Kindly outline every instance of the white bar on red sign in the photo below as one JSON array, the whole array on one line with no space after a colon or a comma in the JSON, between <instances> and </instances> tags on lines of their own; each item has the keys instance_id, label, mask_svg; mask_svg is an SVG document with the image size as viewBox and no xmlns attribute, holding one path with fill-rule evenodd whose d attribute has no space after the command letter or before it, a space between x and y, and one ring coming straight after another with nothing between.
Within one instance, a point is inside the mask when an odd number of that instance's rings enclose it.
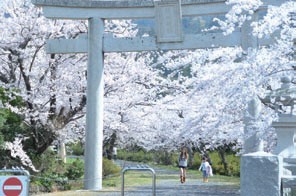
<instances>
[{"instance_id":1,"label":"white bar on red sign","mask_svg":"<svg viewBox=\"0 0 296 196\"><path fill-rule=\"evenodd\" d=\"M7 185L3 187L3 190L22 190L22 186L7 186Z\"/></svg>"}]
</instances>

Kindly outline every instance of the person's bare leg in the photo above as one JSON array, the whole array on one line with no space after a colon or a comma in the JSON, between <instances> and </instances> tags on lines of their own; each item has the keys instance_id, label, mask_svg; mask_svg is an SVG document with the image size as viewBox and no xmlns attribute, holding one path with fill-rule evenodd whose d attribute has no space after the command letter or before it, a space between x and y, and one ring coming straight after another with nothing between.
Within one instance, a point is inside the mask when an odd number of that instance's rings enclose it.
<instances>
[{"instance_id":1,"label":"person's bare leg","mask_svg":"<svg viewBox=\"0 0 296 196\"><path fill-rule=\"evenodd\" d=\"M182 184L183 182L183 174L184 176L183 172L184 172L182 167L181 169L180 167L180 180Z\"/></svg>"},{"instance_id":2,"label":"person's bare leg","mask_svg":"<svg viewBox=\"0 0 296 196\"><path fill-rule=\"evenodd\" d=\"M186 178L186 169L184 167L183 172L183 182L185 182Z\"/></svg>"}]
</instances>

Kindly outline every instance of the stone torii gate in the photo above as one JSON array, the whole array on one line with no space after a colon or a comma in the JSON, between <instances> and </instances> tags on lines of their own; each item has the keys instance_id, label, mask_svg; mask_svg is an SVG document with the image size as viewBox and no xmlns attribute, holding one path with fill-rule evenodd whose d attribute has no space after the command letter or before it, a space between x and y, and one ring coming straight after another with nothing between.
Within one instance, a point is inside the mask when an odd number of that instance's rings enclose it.
<instances>
[{"instance_id":1,"label":"stone torii gate","mask_svg":"<svg viewBox=\"0 0 296 196\"><path fill-rule=\"evenodd\" d=\"M103 53L108 52L127 52L142 51L165 50L194 49L220 47L229 47L241 45L244 50L250 47L257 47L261 45L268 45L272 40L265 39L259 40L253 37L250 30L249 25L251 21L246 22L240 30L225 37L222 33L204 33L191 35L183 34L182 25L182 17L224 14L231 8L225 4L225 0L32 0L33 4L42 7L45 17L53 19L88 20L88 35L72 40L66 40L60 39L47 41L47 53L88 53L87 82L87 100L86 123L86 132L84 188L90 190L98 190L102 189L102 156L103 124L103 70L104 66ZM156 19L157 37L152 37L116 38L104 34L104 19L138 19L141 18L152 18ZM284 0L265 0L264 5L259 8L265 10L267 5L280 5ZM252 20L256 20L256 15Z\"/></svg>"}]
</instances>

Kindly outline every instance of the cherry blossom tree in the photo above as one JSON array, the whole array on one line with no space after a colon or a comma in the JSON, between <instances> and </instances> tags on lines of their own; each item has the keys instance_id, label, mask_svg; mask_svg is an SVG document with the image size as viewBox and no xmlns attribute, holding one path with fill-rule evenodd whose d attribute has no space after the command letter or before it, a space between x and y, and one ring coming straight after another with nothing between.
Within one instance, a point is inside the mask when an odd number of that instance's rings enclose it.
<instances>
[{"instance_id":1,"label":"cherry blossom tree","mask_svg":"<svg viewBox=\"0 0 296 196\"><path fill-rule=\"evenodd\" d=\"M136 122L139 135L131 135L132 139L138 138L140 144L149 148L154 148L158 146L168 146L172 149L189 142L199 146L203 146L207 149L215 149L225 146L229 146L235 149L242 148L242 142L245 136L243 132L243 118L247 103L254 97L263 97L267 90L279 87L279 78L284 75L295 76L295 15L293 19L295 8L295 2L288 2L278 7L270 6L263 18L252 23L250 27L254 29L254 37L263 38L263 36L272 37L279 34L272 45L244 51L239 47L229 48L220 48L208 50L182 51L172 51L158 54L156 64L160 64L167 69L171 69L171 76L178 77L178 82L182 82L184 91L176 96L171 97L169 102L164 99L159 99L156 104L156 108L161 108L161 115L155 110L145 113L146 108L138 116L145 116L145 120L141 120L142 126L146 121L154 123L142 128L147 131L141 132L141 124ZM220 22L221 28L227 34L240 27L245 21L250 20L262 2L258 1L226 1L234 7L227 14L226 20ZM275 112L266 106L263 110L257 126L266 142L266 147L269 151L275 144L275 135L270 126L271 122L276 118ZM190 77L184 77L181 71L190 68Z\"/></svg>"},{"instance_id":2,"label":"cherry blossom tree","mask_svg":"<svg viewBox=\"0 0 296 196\"><path fill-rule=\"evenodd\" d=\"M110 149L116 144L123 146L134 143L147 149L175 149L182 145L190 144L208 149L216 149L226 146L240 149L243 138L243 117L247 102L256 96L263 97L266 90L277 87L279 77L283 75L295 76L295 2L288 2L278 7L269 7L264 17L258 21L254 21L251 25L257 38L277 36L275 43L267 47L261 47L244 51L240 47L187 51L166 51L135 53L116 53L105 54L105 94L104 139ZM87 57L83 55L46 55L44 48L47 39L56 38L76 38L79 34L87 32L87 24L83 21L76 22L48 20L43 17L41 10L35 7L27 0L5 0L0 10L0 81L2 86L9 90L17 89L25 104L25 108L19 109L8 104L4 105L17 113L24 115L26 124L32 129L31 143L36 154L41 153L56 139L72 141L83 138L84 130L86 95L86 65ZM227 34L240 27L245 21L249 20L263 2L259 1L232 0L225 3L233 5L224 21L216 19L223 31ZM137 26L128 20L120 21L105 21L106 33L112 33L116 36L133 37L137 35ZM275 115L271 108L264 108L258 127L267 143L266 148L270 148L274 145L275 137L269 126ZM16 145L27 139L25 135L15 141ZM24 146L25 151L29 148Z\"/></svg>"},{"instance_id":3,"label":"cherry blossom tree","mask_svg":"<svg viewBox=\"0 0 296 196\"><path fill-rule=\"evenodd\" d=\"M45 41L53 37L67 37L72 38L85 29L85 24L81 22L76 23L51 21L47 20L42 16L42 12L31 4L30 1L15 0L13 1L4 1L1 10L1 20L0 60L1 64L0 79L3 86L8 89L20 89L19 93L26 105L23 109L16 112L25 114L25 121L31 129L33 137L31 143L36 154L40 154L56 139L57 133L56 131L61 129L70 122L80 117L84 108L86 98L84 94L85 90L85 70L83 67L86 60L84 56L66 55L55 55L47 56L44 51ZM71 85L67 81L74 81Z\"/></svg>"},{"instance_id":4,"label":"cherry blossom tree","mask_svg":"<svg viewBox=\"0 0 296 196\"><path fill-rule=\"evenodd\" d=\"M243 132L243 116L245 111L246 105L250 99L257 96L264 97L264 93L270 88L277 88L279 84L279 78L284 75L295 76L295 13L295 2L288 2L278 7L270 6L265 16L260 20L251 24L254 30L254 36L261 38L264 36L271 37L280 34L275 40L275 43L267 47L261 47L244 51L240 47L234 48L218 48L218 49L189 52L178 54L172 54L166 59L176 59L171 57L179 55L179 63L176 64L169 61L164 61L168 67L177 67L179 71L181 66L190 66L192 78L192 90L186 94L183 98L177 98L182 103L175 103L183 113L186 122L180 133L184 137L184 141L190 141L194 143L198 146L204 143L206 148L212 149L229 144L236 143L236 148L242 148L241 144L244 137ZM248 2L239 0L226 2L234 5L228 14L225 21L220 21L221 29L225 30L225 34L231 33L235 28L239 28L245 20L249 20L258 7L263 2L257 1ZM270 127L271 121L275 119L274 111L269 108L264 108L258 128L262 134L262 138L266 140L266 146L269 150L275 143L275 136ZM181 104L186 102L189 108Z\"/></svg>"},{"instance_id":5,"label":"cherry blossom tree","mask_svg":"<svg viewBox=\"0 0 296 196\"><path fill-rule=\"evenodd\" d=\"M44 19L41 10L35 7L28 0L14 0L12 1L4 1L1 10L1 30L0 51L0 59L1 63L0 80L2 85L7 89L18 89L18 96L22 97L25 105L22 109L16 108L6 103L5 107L25 116L24 122L33 130L29 137L24 135L14 143L19 144L19 141L28 140L34 150L34 154L41 154L56 139L67 139L72 140L75 133L83 134L86 98L85 94L86 64L87 57L83 55L60 55L56 54L46 55L44 48L46 40L53 38L76 38L79 34L87 32L85 22L56 21ZM151 60L145 54L124 53L120 54L105 54L105 91L106 103L105 136L107 141L115 131L125 133L123 123L125 114L132 107L151 105L162 92L174 86L158 74L159 70L146 66ZM129 21L106 21L106 32L111 32L116 36L134 36L137 32L134 25ZM24 146L24 150L28 150L29 146Z\"/></svg>"}]
</instances>

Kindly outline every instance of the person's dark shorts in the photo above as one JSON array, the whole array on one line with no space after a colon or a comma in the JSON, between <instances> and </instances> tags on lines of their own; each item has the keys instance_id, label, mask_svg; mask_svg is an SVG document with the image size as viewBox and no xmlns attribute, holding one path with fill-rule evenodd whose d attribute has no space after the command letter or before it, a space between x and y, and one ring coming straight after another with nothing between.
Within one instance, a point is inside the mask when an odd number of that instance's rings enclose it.
<instances>
[{"instance_id":1,"label":"person's dark shorts","mask_svg":"<svg viewBox=\"0 0 296 196\"><path fill-rule=\"evenodd\" d=\"M179 168L187 169L186 168L188 167L183 166L179 166Z\"/></svg>"}]
</instances>

